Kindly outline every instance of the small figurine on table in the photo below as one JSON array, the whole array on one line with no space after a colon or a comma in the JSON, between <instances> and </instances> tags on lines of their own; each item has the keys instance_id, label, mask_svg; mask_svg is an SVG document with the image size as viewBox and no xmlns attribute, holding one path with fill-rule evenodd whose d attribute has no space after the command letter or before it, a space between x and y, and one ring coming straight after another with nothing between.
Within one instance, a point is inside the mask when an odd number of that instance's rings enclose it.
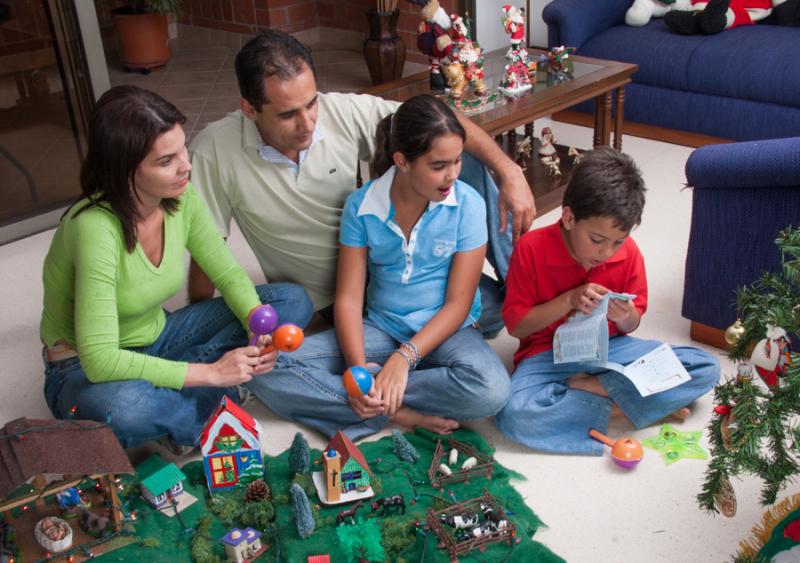
<instances>
[{"instance_id":1,"label":"small figurine on table","mask_svg":"<svg viewBox=\"0 0 800 563\"><path fill-rule=\"evenodd\" d=\"M502 6L502 22L505 32L510 35L510 47L506 54L507 58L512 59L514 55L514 51L519 51L525 35L525 25L524 8L518 8L512 5L507 4Z\"/></svg>"},{"instance_id":2,"label":"small figurine on table","mask_svg":"<svg viewBox=\"0 0 800 563\"><path fill-rule=\"evenodd\" d=\"M546 157L541 157L540 161L548 167L548 173L550 176L561 177L561 171L559 166L560 162L560 158L554 153L553 155Z\"/></svg>"},{"instance_id":3,"label":"small figurine on table","mask_svg":"<svg viewBox=\"0 0 800 563\"><path fill-rule=\"evenodd\" d=\"M544 127L541 131L541 144L538 152L540 160L544 161L547 158L551 158L556 155L555 140L552 130L548 127Z\"/></svg>"},{"instance_id":4,"label":"small figurine on table","mask_svg":"<svg viewBox=\"0 0 800 563\"><path fill-rule=\"evenodd\" d=\"M523 49L519 51L515 51L513 58L505 67L505 78L500 82L499 89L505 94L511 96L520 94L526 92L532 88L530 77L530 70L527 50Z\"/></svg>"},{"instance_id":5,"label":"small figurine on table","mask_svg":"<svg viewBox=\"0 0 800 563\"><path fill-rule=\"evenodd\" d=\"M521 143L517 144L516 148L517 152L516 163L521 167L523 171L527 171L527 161L531 155L532 149L532 137L526 136Z\"/></svg>"},{"instance_id":6,"label":"small figurine on table","mask_svg":"<svg viewBox=\"0 0 800 563\"><path fill-rule=\"evenodd\" d=\"M454 48L459 49L467 43L471 41L470 33L468 25L460 15L454 13L450 15L451 24L450 33Z\"/></svg>"},{"instance_id":7,"label":"small figurine on table","mask_svg":"<svg viewBox=\"0 0 800 563\"><path fill-rule=\"evenodd\" d=\"M573 165L577 165L581 160L582 156L578 150L574 146L570 146L568 150L568 156L572 158L572 161Z\"/></svg>"},{"instance_id":8,"label":"small figurine on table","mask_svg":"<svg viewBox=\"0 0 800 563\"><path fill-rule=\"evenodd\" d=\"M487 91L484 82L484 59L482 53L482 48L473 42L469 41L458 50L458 61L463 65L465 78L466 78L476 95L481 96L486 95Z\"/></svg>"},{"instance_id":9,"label":"small figurine on table","mask_svg":"<svg viewBox=\"0 0 800 563\"><path fill-rule=\"evenodd\" d=\"M452 39L448 32L451 25L450 19L446 12L440 6L438 0L409 0L409 3L422 6L421 15L423 20L420 24L418 32L418 48L421 52L429 57L430 67L430 86L432 90L445 90L446 82L441 72L442 60L449 56L454 47Z\"/></svg>"}]
</instances>

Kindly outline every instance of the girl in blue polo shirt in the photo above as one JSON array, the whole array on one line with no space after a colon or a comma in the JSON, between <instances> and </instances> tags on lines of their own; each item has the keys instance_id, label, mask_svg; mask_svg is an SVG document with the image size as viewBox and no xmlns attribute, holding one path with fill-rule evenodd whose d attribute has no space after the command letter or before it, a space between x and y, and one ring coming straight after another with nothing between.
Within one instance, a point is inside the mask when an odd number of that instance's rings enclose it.
<instances>
[{"instance_id":1,"label":"girl in blue polo shirt","mask_svg":"<svg viewBox=\"0 0 800 563\"><path fill-rule=\"evenodd\" d=\"M379 124L374 170L380 176L349 196L342 216L336 298L334 304L336 328L307 338L300 352L284 356L270 376L272 393L264 401L279 414L314 427L330 436L340 429L355 439L379 430L390 420L407 427L420 426L439 433L453 432L461 421L494 415L504 405L509 393L509 377L503 364L474 326L482 310L478 286L486 251L487 233L484 200L468 185L458 180L466 133L453 112L444 102L430 95L412 97ZM349 366L366 366L376 374L372 391L360 398L348 398L340 376Z\"/></svg>"}]
</instances>

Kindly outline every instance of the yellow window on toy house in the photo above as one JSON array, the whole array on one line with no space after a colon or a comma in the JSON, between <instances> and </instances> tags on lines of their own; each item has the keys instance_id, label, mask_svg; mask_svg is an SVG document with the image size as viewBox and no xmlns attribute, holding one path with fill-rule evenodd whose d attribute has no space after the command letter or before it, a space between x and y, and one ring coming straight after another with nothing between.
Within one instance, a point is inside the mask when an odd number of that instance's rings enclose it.
<instances>
[{"instance_id":1,"label":"yellow window on toy house","mask_svg":"<svg viewBox=\"0 0 800 563\"><path fill-rule=\"evenodd\" d=\"M215 457L211 459L211 470L213 482L214 485L222 485L236 482L236 477L234 460L233 456L223 456L221 457Z\"/></svg>"},{"instance_id":2,"label":"yellow window on toy house","mask_svg":"<svg viewBox=\"0 0 800 563\"><path fill-rule=\"evenodd\" d=\"M218 437L218 441L221 447L225 448L226 447L232 447L236 445L238 441L238 436L234 434L235 435L222 436Z\"/></svg>"}]
</instances>

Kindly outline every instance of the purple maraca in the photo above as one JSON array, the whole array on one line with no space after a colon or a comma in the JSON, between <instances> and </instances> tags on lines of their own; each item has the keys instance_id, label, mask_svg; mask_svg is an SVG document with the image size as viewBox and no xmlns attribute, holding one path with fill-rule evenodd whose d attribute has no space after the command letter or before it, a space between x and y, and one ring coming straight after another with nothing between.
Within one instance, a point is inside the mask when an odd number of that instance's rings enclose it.
<instances>
[{"instance_id":1,"label":"purple maraca","mask_svg":"<svg viewBox=\"0 0 800 563\"><path fill-rule=\"evenodd\" d=\"M272 333L275 329L278 323L278 314L271 305L265 304L254 307L248 315L248 325L249 329L253 334L249 344L252 346L256 345L259 336Z\"/></svg>"}]
</instances>

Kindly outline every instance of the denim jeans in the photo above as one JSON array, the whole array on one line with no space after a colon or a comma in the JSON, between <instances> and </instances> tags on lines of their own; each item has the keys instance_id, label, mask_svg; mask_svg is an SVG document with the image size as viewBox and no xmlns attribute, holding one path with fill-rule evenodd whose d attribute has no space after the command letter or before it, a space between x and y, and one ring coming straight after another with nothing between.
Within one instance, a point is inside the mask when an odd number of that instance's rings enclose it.
<instances>
[{"instance_id":1,"label":"denim jeans","mask_svg":"<svg viewBox=\"0 0 800 563\"><path fill-rule=\"evenodd\" d=\"M641 396L631 381L621 374L613 371L593 371L577 364L554 365L552 350L527 358L519 364L511 379L511 397L503 410L496 415L497 426L506 437L534 449L557 453L603 455L603 445L587 436L591 427L603 432L607 430L612 404L616 404L638 429L655 423L705 394L719 382L720 368L718 361L708 353L692 347L672 347L692 379L671 389L645 397ZM661 345L659 341L643 340L628 336L618 336L609 340L609 361L626 365ZM581 372L596 375L610 397L603 397L586 391L568 388L567 378Z\"/></svg>"},{"instance_id":2,"label":"denim jeans","mask_svg":"<svg viewBox=\"0 0 800 563\"><path fill-rule=\"evenodd\" d=\"M478 322L482 333L486 335L493 334L502 329L504 325L501 315L501 309L505 294L505 284L512 248L511 216L509 212L507 227L504 232L499 231L499 213L498 202L499 190L486 166L468 153L462 155L462 169L459 179L473 187L484 199L486 205L488 234L487 259L493 268L498 281L482 274L480 285L482 312Z\"/></svg>"},{"instance_id":3,"label":"denim jeans","mask_svg":"<svg viewBox=\"0 0 800 563\"><path fill-rule=\"evenodd\" d=\"M224 394L239 402L237 388L191 387L178 390L155 386L146 380L130 380L91 384L84 372L77 357L54 362L45 362L45 398L54 417L63 419L72 417L107 422L112 428L123 447L127 448L166 436L178 445L197 445L204 425ZM156 341L135 351L172 360L193 363L212 363L230 350L247 344L247 333L221 297L186 306L167 315L166 326ZM280 321L306 327L312 312L311 302L303 287L285 283L258 285L257 290L262 302L271 304L277 311Z\"/></svg>"},{"instance_id":4,"label":"denim jeans","mask_svg":"<svg viewBox=\"0 0 800 563\"><path fill-rule=\"evenodd\" d=\"M255 377L247 387L273 411L284 418L315 428L330 438L340 429L354 440L379 431L389 422L386 416L362 419L350 408L341 375L347 369L333 328L332 329L306 338L301 349L293 353L280 355L274 371ZM441 416L462 421L494 415L504 405L509 393L509 377L504 365L475 328L467 327L458 331L423 359L416 370L410 371L402 405L424 414ZM364 330L366 361L383 365L400 343L365 319Z\"/></svg>"}]
</instances>

